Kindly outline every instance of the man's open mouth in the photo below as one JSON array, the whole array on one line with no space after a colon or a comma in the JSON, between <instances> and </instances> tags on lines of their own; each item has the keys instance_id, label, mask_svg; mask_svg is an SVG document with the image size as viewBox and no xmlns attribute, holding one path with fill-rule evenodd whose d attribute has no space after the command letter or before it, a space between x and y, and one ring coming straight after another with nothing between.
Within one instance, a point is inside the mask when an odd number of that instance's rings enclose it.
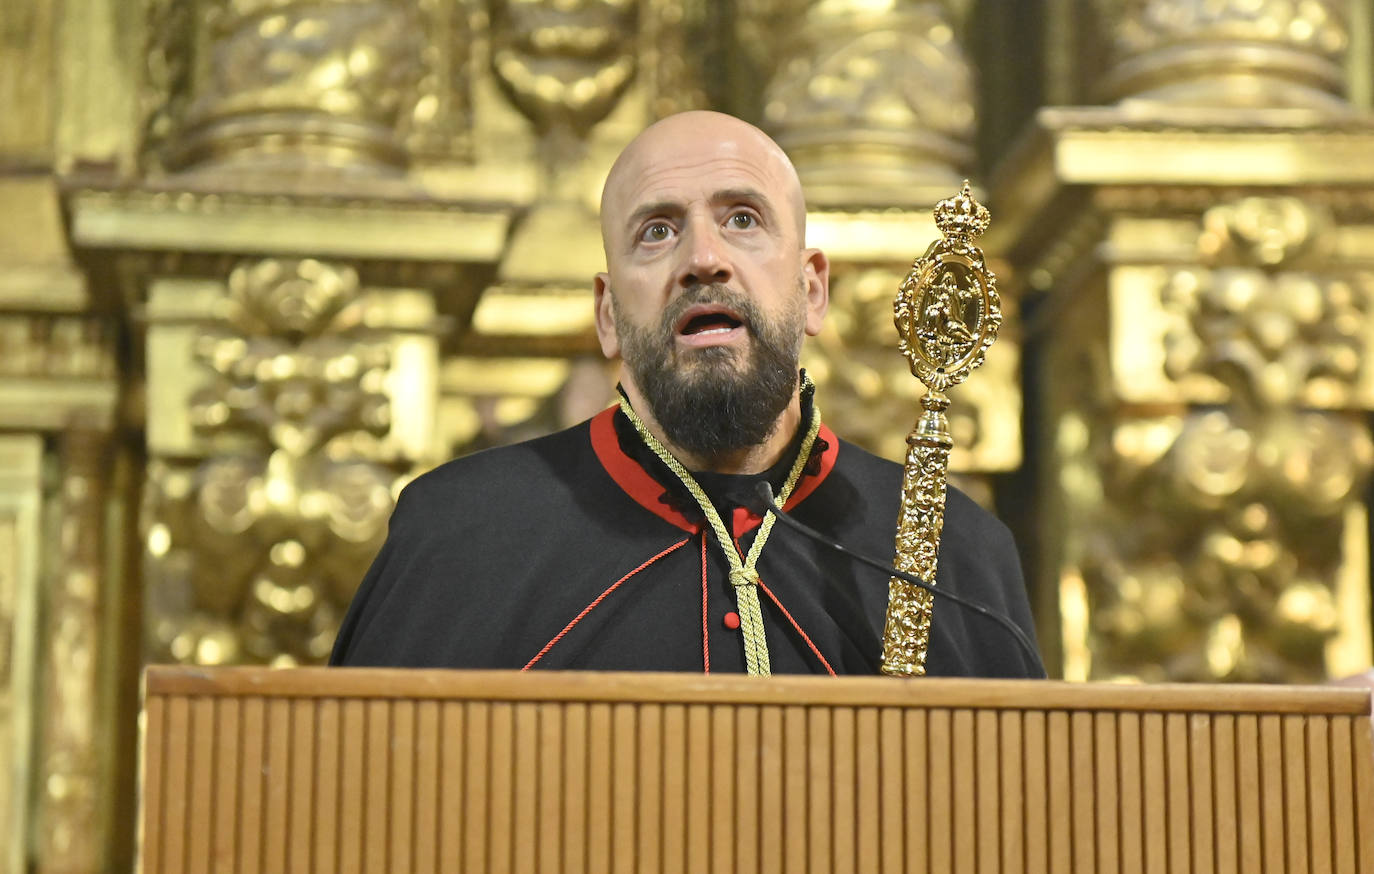
<instances>
[{"instance_id":1,"label":"man's open mouth","mask_svg":"<svg viewBox=\"0 0 1374 874\"><path fill-rule=\"evenodd\" d=\"M729 332L744 325L744 320L726 308L713 305L704 305L691 307L678 322L677 332L683 336L722 334Z\"/></svg>"}]
</instances>

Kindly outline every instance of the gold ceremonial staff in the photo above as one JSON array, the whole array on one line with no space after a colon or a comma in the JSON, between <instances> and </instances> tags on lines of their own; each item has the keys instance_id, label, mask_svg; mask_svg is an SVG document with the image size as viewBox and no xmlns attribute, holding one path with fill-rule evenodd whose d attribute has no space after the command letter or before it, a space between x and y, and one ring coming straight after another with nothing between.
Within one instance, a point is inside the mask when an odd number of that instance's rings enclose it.
<instances>
[{"instance_id":1,"label":"gold ceremonial staff","mask_svg":"<svg viewBox=\"0 0 1374 874\"><path fill-rule=\"evenodd\" d=\"M900 350L909 360L912 373L929 389L920 401L923 411L908 438L894 567L934 584L945 510L949 454L953 444L945 412L950 402L943 391L961 382L983 362L986 351L995 341L1002 317L994 275L986 266L982 251L971 242L989 227L989 211L974 199L966 180L960 193L935 205L934 219L944 239L934 242L914 264L897 292L893 309ZM932 612L932 594L899 578L891 577L883 645L882 671L895 677L924 675Z\"/></svg>"}]
</instances>

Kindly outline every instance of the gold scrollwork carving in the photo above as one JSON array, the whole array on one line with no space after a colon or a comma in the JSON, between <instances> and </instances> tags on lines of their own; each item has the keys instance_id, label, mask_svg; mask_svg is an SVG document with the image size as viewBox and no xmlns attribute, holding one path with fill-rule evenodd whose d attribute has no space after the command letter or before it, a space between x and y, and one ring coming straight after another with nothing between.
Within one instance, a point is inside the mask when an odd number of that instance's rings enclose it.
<instances>
[{"instance_id":1,"label":"gold scrollwork carving","mask_svg":"<svg viewBox=\"0 0 1374 874\"><path fill-rule=\"evenodd\" d=\"M112 379L116 375L114 327L105 320L82 316L67 316L0 314L0 347L6 351L0 357L0 376L23 377L54 377L100 379Z\"/></svg>"},{"instance_id":2,"label":"gold scrollwork carving","mask_svg":"<svg viewBox=\"0 0 1374 874\"><path fill-rule=\"evenodd\" d=\"M224 452L199 463L163 458L151 464L145 517L150 641L156 657L195 663L251 662L285 664L318 662L325 659L359 571L379 546L399 476L390 468L358 453L355 435L384 435L392 421L384 383L391 364L388 344L362 328L358 278L353 268L312 260L269 259L239 266L229 276L224 327L206 331L195 346L195 356L214 376L210 383L192 396L189 414L199 433L222 440Z\"/></svg>"},{"instance_id":3,"label":"gold scrollwork carving","mask_svg":"<svg viewBox=\"0 0 1374 874\"><path fill-rule=\"evenodd\" d=\"M573 4L543 0L494 0L492 7L492 67L504 91L541 132L559 128L580 137L609 113L634 76L636 63L633 39L638 13L639 0L595 0Z\"/></svg>"},{"instance_id":4,"label":"gold scrollwork carving","mask_svg":"<svg viewBox=\"0 0 1374 874\"><path fill-rule=\"evenodd\" d=\"M320 662L326 657L361 568L378 548L393 502L394 474L382 466L363 460L333 460L321 454L295 460L276 453L270 456L238 455L211 459L196 467L162 461L149 466L148 559L149 634L155 657L200 664L247 662L286 664Z\"/></svg>"},{"instance_id":5,"label":"gold scrollwork carving","mask_svg":"<svg viewBox=\"0 0 1374 874\"><path fill-rule=\"evenodd\" d=\"M1291 197L1244 197L1207 209L1199 224L1195 266L1173 271L1160 290L1161 307L1174 311L1176 329L1166 337L1165 369L1175 381L1204 376L1222 387L1227 407L1194 407L1170 416L1117 419L1097 427L1090 452L1097 466L1065 466L1076 482L1074 502L1082 504L1082 577L1088 597L1093 676L1183 680L1316 681L1327 675L1326 645L1342 628L1336 586L1343 567L1348 507L1361 501L1374 455L1369 429L1356 412L1366 403L1357 392L1368 356L1364 327L1372 290L1369 277L1332 265L1322 250L1334 224L1327 213Z\"/></svg>"},{"instance_id":6,"label":"gold scrollwork carving","mask_svg":"<svg viewBox=\"0 0 1374 874\"><path fill-rule=\"evenodd\" d=\"M1342 510L1362 490L1374 453L1366 426L1332 414L1279 412L1256 418L1217 409L1193 412L1178 420L1140 420L1121 423L1112 428L1104 482L1108 523L1088 538L1083 575L1089 591L1094 677L1135 676L1150 680L1316 681L1325 677L1324 646L1340 625L1333 582L1341 564ZM1154 507L1155 513L1142 518L1139 507Z\"/></svg>"},{"instance_id":7,"label":"gold scrollwork carving","mask_svg":"<svg viewBox=\"0 0 1374 874\"><path fill-rule=\"evenodd\" d=\"M420 70L415 85L415 93L400 121L400 129L405 141L408 154L413 158L442 160L466 159L471 157L472 108L471 101L471 34L468 5L464 0L418 0L416 8L421 20L420 30L426 37L419 56Z\"/></svg>"},{"instance_id":8,"label":"gold scrollwork carving","mask_svg":"<svg viewBox=\"0 0 1374 874\"><path fill-rule=\"evenodd\" d=\"M322 447L331 437L349 429L383 434L391 421L382 382L390 362L386 344L361 340L345 333L359 323L358 278L351 268L330 266L314 260L284 261L272 259L234 269L229 278L229 321L236 331L209 331L198 340L196 354L219 378L192 398L191 421L202 430L255 428L275 447L298 457Z\"/></svg>"},{"instance_id":9,"label":"gold scrollwork carving","mask_svg":"<svg viewBox=\"0 0 1374 874\"><path fill-rule=\"evenodd\" d=\"M1332 221L1324 211L1293 198L1247 197L1206 210L1198 240L1199 266L1174 272L1160 295L1166 310L1178 314L1181 327L1166 336L1165 371L1172 379L1181 380L1200 374L1222 383L1233 397L1265 408L1294 403L1335 409L1356 405L1366 358L1365 325L1374 291L1374 276L1359 272L1302 269L1320 261L1322 239L1328 239Z\"/></svg>"}]
</instances>

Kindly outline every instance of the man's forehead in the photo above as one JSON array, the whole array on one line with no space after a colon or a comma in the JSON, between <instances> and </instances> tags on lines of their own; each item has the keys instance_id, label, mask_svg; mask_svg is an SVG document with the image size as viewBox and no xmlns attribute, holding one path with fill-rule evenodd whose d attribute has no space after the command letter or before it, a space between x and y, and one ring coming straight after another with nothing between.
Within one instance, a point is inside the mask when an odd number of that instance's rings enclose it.
<instances>
[{"instance_id":1,"label":"man's forehead","mask_svg":"<svg viewBox=\"0 0 1374 874\"><path fill-rule=\"evenodd\" d=\"M794 199L793 209L804 215L799 181L785 153L765 133L739 119L713 112L691 112L669 117L645 130L629 145L611 169L603 195L603 220L615 221L645 204L708 197L714 192L756 189L782 209Z\"/></svg>"},{"instance_id":2,"label":"man's forehead","mask_svg":"<svg viewBox=\"0 0 1374 874\"><path fill-rule=\"evenodd\" d=\"M766 150L735 140L675 142L662 148L642 147L622 168L617 187L623 196L621 205L631 207L642 201L680 198L684 195L702 196L721 191L753 189L776 197L782 197L787 191L787 166Z\"/></svg>"}]
</instances>

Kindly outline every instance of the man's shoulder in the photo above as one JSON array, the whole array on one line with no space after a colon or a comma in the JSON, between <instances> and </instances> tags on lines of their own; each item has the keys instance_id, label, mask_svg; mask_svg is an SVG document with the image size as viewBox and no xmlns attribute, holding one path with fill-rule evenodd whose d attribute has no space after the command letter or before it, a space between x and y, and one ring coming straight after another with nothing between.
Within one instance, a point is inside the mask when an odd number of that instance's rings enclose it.
<instances>
[{"instance_id":1,"label":"man's shoulder","mask_svg":"<svg viewBox=\"0 0 1374 874\"><path fill-rule=\"evenodd\" d=\"M418 476L407 485L402 494L407 501L451 500L458 496L481 501L493 489L505 494L514 494L525 488L549 488L558 477L552 475L559 470L565 473L592 458L589 432L590 420L547 435L502 446L488 448L450 460Z\"/></svg>"},{"instance_id":2,"label":"man's shoulder","mask_svg":"<svg viewBox=\"0 0 1374 874\"><path fill-rule=\"evenodd\" d=\"M841 437L838 464L845 477L851 481L870 502L894 502L893 514L900 508L900 493L904 471L902 464L875 454L860 446ZM955 485L949 482L946 499L946 521L955 520L956 524L948 527L976 538L991 529L1001 533L1006 527L996 516Z\"/></svg>"},{"instance_id":3,"label":"man's shoulder","mask_svg":"<svg viewBox=\"0 0 1374 874\"><path fill-rule=\"evenodd\" d=\"M900 485L903 470L902 465L873 453L859 445L841 437L837 437L839 444L837 462L845 472L852 476Z\"/></svg>"}]
</instances>

